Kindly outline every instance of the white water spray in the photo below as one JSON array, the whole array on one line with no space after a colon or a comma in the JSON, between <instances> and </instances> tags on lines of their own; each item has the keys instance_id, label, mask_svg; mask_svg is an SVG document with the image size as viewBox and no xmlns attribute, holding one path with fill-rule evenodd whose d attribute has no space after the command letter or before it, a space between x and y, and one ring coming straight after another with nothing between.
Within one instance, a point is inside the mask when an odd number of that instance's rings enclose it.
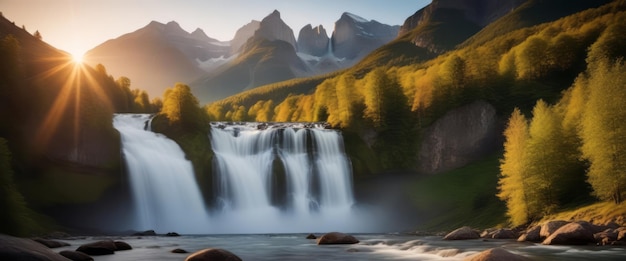
<instances>
[{"instance_id":1,"label":"white water spray","mask_svg":"<svg viewBox=\"0 0 626 261\"><path fill-rule=\"evenodd\" d=\"M129 175L136 215L133 229L141 231L151 229L155 229L158 233L175 232L189 234L199 234L206 233L210 224L208 214L197 185L191 163L185 159L185 154L175 142L162 135L145 130L147 123L152 117L148 114L115 114L113 121L114 127L121 133L122 147Z\"/></svg>"},{"instance_id":2,"label":"white water spray","mask_svg":"<svg viewBox=\"0 0 626 261\"><path fill-rule=\"evenodd\" d=\"M247 123L238 124L215 122L211 124L211 142L214 153L214 173L217 179L216 188L219 207L213 216L212 231L218 233L274 233L319 232L334 230L349 231L358 231L352 209L354 204L350 163L343 150L343 141L340 133L335 130L325 129L322 124L281 124ZM277 160L284 171L278 170L276 164Z\"/></svg>"}]
</instances>

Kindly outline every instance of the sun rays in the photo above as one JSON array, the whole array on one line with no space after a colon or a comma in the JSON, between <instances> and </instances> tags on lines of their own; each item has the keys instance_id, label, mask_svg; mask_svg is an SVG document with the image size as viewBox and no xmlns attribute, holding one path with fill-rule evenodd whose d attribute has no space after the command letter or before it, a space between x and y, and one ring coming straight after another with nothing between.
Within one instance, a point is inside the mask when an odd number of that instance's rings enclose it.
<instances>
[{"instance_id":1,"label":"sun rays","mask_svg":"<svg viewBox=\"0 0 626 261\"><path fill-rule=\"evenodd\" d=\"M33 82L49 97L42 97L45 104L43 104L45 115L40 123L35 136L34 143L37 147L44 148L50 143L52 138L60 131L70 131L69 126L73 135L71 144L75 149L80 141L81 131L81 127L86 119L86 106L91 111L101 109L93 106L101 104L110 109L112 105L109 97L103 87L103 81L98 79L97 72L92 68L82 63L82 57L72 56L64 56L46 59L57 65L41 73L33 78ZM78 157L78 152L74 149L71 157Z\"/></svg>"}]
</instances>

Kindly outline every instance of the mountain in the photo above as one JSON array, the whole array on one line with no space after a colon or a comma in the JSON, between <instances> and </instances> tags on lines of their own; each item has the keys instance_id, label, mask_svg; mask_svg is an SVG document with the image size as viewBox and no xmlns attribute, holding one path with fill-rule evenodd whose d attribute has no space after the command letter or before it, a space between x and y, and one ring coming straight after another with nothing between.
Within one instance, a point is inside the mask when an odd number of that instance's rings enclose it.
<instances>
[{"instance_id":1,"label":"mountain","mask_svg":"<svg viewBox=\"0 0 626 261\"><path fill-rule=\"evenodd\" d=\"M400 30L400 35L408 34L411 42L417 46L421 47L438 54L451 49L479 31L485 26L510 12L526 0L504 0L500 1L492 0L433 0L431 4L419 10L413 15L406 19Z\"/></svg>"},{"instance_id":2,"label":"mountain","mask_svg":"<svg viewBox=\"0 0 626 261\"><path fill-rule=\"evenodd\" d=\"M125 76L131 79L133 87L147 90L151 97L161 96L166 88L177 82L189 82L204 74L207 70L211 70L225 62L230 55L230 45L226 42L221 42L207 36L202 30L198 29L191 33L186 32L175 21L164 24L154 21L143 28L133 32L105 42L86 52L84 60L90 65L103 64L111 74L116 77Z\"/></svg>"},{"instance_id":3,"label":"mountain","mask_svg":"<svg viewBox=\"0 0 626 261\"><path fill-rule=\"evenodd\" d=\"M291 79L305 74L307 67L301 59L296 54L296 44L293 32L282 20L279 11L275 11L259 23L259 27L251 38L247 39L246 43L239 48L239 53L236 59L197 80L191 84L194 94L203 102L213 101L262 85ZM254 23L245 26L252 27ZM244 33L246 28L239 31Z\"/></svg>"},{"instance_id":4,"label":"mountain","mask_svg":"<svg viewBox=\"0 0 626 261\"><path fill-rule=\"evenodd\" d=\"M298 52L315 56L320 57L326 55L329 51L329 44L330 40L328 36L326 31L322 25L317 26L313 28L310 23L301 29L298 35Z\"/></svg>"},{"instance_id":5,"label":"mountain","mask_svg":"<svg viewBox=\"0 0 626 261\"><path fill-rule=\"evenodd\" d=\"M259 27L255 32L254 37L263 38L270 41L274 41L278 40L283 41L288 43L296 49L296 42L294 34L292 29L281 19L280 14L276 9L273 12L262 20Z\"/></svg>"},{"instance_id":6,"label":"mountain","mask_svg":"<svg viewBox=\"0 0 626 261\"><path fill-rule=\"evenodd\" d=\"M135 31L107 41L88 51L85 56L85 61L92 65L103 64L115 78L124 76L130 79L132 87L147 90L151 97L160 97L165 89L177 82L183 82L190 85L201 102L215 101L251 88L288 79L324 74L352 66L370 52L393 39L398 34L399 26L392 26L373 21L369 21L354 14L344 13L337 22L331 38L322 26L313 27L309 24L301 29L297 41L292 29L281 19L279 11L275 10L259 22L254 20L238 29L232 41L222 42L211 38L200 28L190 33L182 29L179 24L173 21L166 24L153 21L146 26Z\"/></svg>"},{"instance_id":7,"label":"mountain","mask_svg":"<svg viewBox=\"0 0 626 261\"><path fill-rule=\"evenodd\" d=\"M251 22L238 29L235 34L234 38L230 41L231 49L231 54L235 54L241 52L240 48L246 43L248 39L254 36L256 30L259 29L261 22L256 20L252 20Z\"/></svg>"},{"instance_id":8,"label":"mountain","mask_svg":"<svg viewBox=\"0 0 626 261\"><path fill-rule=\"evenodd\" d=\"M237 58L220 68L208 73L191 83L192 90L202 103L215 101L262 85L269 84L298 77L305 77L324 74L352 66L370 52L393 39L398 34L399 26L390 26L374 21L369 21L354 14L346 13L335 23L335 31L330 39L325 29L321 25L314 28L309 24L302 28L296 41L292 30L280 17L280 13L276 10L259 22L253 21L238 30L236 36L231 42L231 50L237 52ZM242 40L249 36L245 44Z\"/></svg>"},{"instance_id":9,"label":"mountain","mask_svg":"<svg viewBox=\"0 0 626 261\"><path fill-rule=\"evenodd\" d=\"M331 38L332 46L332 51L335 56L339 58L343 58L351 60L358 60L373 50L387 43L395 38L398 34L399 26L391 26L380 23L374 20L369 21L356 15L349 13L343 13L339 20L335 22L335 28Z\"/></svg>"}]
</instances>

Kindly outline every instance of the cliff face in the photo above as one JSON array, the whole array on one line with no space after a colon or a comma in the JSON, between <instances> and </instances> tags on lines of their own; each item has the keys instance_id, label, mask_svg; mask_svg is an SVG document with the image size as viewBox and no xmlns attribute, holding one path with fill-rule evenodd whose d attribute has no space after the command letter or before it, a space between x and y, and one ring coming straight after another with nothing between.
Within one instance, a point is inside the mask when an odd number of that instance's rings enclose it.
<instances>
[{"instance_id":1,"label":"cliff face","mask_svg":"<svg viewBox=\"0 0 626 261\"><path fill-rule=\"evenodd\" d=\"M290 44L295 48L297 46L294 34L292 29L287 25L284 22L281 18L279 13L276 9L273 13L266 17L260 22L260 26L255 33L255 37L260 37L272 41L279 40L284 41Z\"/></svg>"},{"instance_id":2,"label":"cliff face","mask_svg":"<svg viewBox=\"0 0 626 261\"><path fill-rule=\"evenodd\" d=\"M497 117L495 108L491 105L483 101L477 101L473 103L450 111L425 130L419 151L418 158L418 168L421 173L432 174L448 171L465 165L473 161L481 158L493 152L501 146L502 142L502 125Z\"/></svg>"},{"instance_id":3,"label":"cliff face","mask_svg":"<svg viewBox=\"0 0 626 261\"><path fill-rule=\"evenodd\" d=\"M399 27L386 25L373 20L368 21L358 16L348 13L344 13L339 20L335 22L335 28L331 38L333 52L335 56L339 58L354 59L358 57L362 57L376 48L394 39L398 33Z\"/></svg>"},{"instance_id":4,"label":"cliff face","mask_svg":"<svg viewBox=\"0 0 626 261\"><path fill-rule=\"evenodd\" d=\"M326 31L322 25L313 28L310 24L308 24L300 30L297 43L298 43L298 52L299 52L315 56L322 56L328 53L328 48L329 38Z\"/></svg>"}]
</instances>

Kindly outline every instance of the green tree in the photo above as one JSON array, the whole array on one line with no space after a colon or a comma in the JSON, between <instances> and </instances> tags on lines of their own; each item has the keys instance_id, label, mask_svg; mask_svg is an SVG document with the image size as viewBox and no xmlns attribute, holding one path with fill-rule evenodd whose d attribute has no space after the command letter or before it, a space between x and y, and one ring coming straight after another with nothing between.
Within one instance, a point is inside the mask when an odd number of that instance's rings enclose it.
<instances>
[{"instance_id":1,"label":"green tree","mask_svg":"<svg viewBox=\"0 0 626 261\"><path fill-rule=\"evenodd\" d=\"M588 181L592 186L595 196L603 200L611 200L617 203L622 202L626 195L626 109L623 104L626 99L626 67L621 59L613 64L606 58L602 60L597 60L595 65L589 68L588 91L588 98L582 120L581 136L583 141L582 151L583 155L590 163L588 174Z\"/></svg>"},{"instance_id":2,"label":"green tree","mask_svg":"<svg viewBox=\"0 0 626 261\"><path fill-rule=\"evenodd\" d=\"M536 217L529 205L530 199L528 192L529 187L528 180L529 173L525 159L526 155L526 144L529 140L528 125L528 121L518 108L515 108L509 119L507 127L504 133L505 140L504 147L504 156L500 163L500 177L498 183L499 193L496 195L507 204L507 214L512 224L516 226L528 223L532 219Z\"/></svg>"}]
</instances>

